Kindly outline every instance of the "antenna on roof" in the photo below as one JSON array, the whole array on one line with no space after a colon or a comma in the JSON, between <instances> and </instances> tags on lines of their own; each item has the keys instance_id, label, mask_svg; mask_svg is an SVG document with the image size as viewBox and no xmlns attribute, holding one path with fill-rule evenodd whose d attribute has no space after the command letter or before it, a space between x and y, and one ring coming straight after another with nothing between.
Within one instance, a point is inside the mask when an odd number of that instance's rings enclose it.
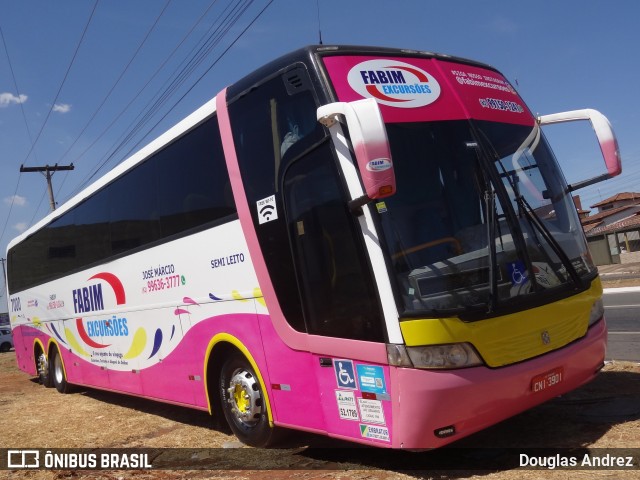
<instances>
[{"instance_id":1,"label":"antenna on roof","mask_svg":"<svg viewBox=\"0 0 640 480\"><path fill-rule=\"evenodd\" d=\"M318 31L319 37L319 44L321 45L323 44L322 37L321 28L320 15L319 0L316 0L317 10Z\"/></svg>"}]
</instances>

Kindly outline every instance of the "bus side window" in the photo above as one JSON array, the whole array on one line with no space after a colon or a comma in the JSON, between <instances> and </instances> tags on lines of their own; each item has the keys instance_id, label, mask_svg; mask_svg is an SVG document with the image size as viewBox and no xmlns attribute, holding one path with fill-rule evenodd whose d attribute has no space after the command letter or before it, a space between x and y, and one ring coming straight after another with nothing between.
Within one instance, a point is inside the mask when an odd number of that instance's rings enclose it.
<instances>
[{"instance_id":1,"label":"bus side window","mask_svg":"<svg viewBox=\"0 0 640 480\"><path fill-rule=\"evenodd\" d=\"M183 141L175 142L157 155L158 173L157 185L158 197L158 213L163 236L167 236L197 227L206 223L221 219L236 212L235 203L232 196L217 122L217 117L213 117L186 135Z\"/></svg>"},{"instance_id":2,"label":"bus side window","mask_svg":"<svg viewBox=\"0 0 640 480\"><path fill-rule=\"evenodd\" d=\"M369 273L365 256L353 218L347 207L329 145L324 144L293 163L287 171L284 186L287 220L297 266L298 283L305 301L304 309L308 332L317 335L372 341L383 341L383 330L376 292Z\"/></svg>"},{"instance_id":3,"label":"bus side window","mask_svg":"<svg viewBox=\"0 0 640 480\"><path fill-rule=\"evenodd\" d=\"M160 238L160 225L158 217L153 218L152 212L156 210L156 188L148 189L140 188L145 185L156 185L157 171L153 159L138 166L121 177L108 187L109 195L111 242L111 250L114 255L126 252L152 242Z\"/></svg>"},{"instance_id":4,"label":"bus side window","mask_svg":"<svg viewBox=\"0 0 640 480\"><path fill-rule=\"evenodd\" d=\"M324 137L323 129L316 120L317 104L305 66L295 66L283 74L273 77L258 85L252 86L249 92L236 99L230 98L229 112L238 159L248 203L252 207L259 201L275 195L277 212L283 212L281 191L282 173L305 145L316 143ZM297 331L305 331L305 326L286 225L283 213L275 220L261 223L256 208L251 208L253 220L271 280L276 291L280 306L288 323Z\"/></svg>"}]
</instances>

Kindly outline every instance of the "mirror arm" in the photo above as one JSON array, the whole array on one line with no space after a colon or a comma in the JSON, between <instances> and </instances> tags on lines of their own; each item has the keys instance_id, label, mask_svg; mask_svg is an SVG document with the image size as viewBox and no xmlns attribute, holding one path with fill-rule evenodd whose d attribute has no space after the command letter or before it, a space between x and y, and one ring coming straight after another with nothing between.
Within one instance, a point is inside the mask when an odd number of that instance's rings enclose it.
<instances>
[{"instance_id":1,"label":"mirror arm","mask_svg":"<svg viewBox=\"0 0 640 480\"><path fill-rule=\"evenodd\" d=\"M373 200L366 195L360 197L349 201L348 203L349 211L356 216L360 216L364 214L362 207L369 203L369 202Z\"/></svg>"},{"instance_id":2,"label":"mirror arm","mask_svg":"<svg viewBox=\"0 0 640 480\"><path fill-rule=\"evenodd\" d=\"M569 192L572 192L585 187L602 181L607 180L613 177L613 175L606 173L589 179L570 184L567 188Z\"/></svg>"}]
</instances>

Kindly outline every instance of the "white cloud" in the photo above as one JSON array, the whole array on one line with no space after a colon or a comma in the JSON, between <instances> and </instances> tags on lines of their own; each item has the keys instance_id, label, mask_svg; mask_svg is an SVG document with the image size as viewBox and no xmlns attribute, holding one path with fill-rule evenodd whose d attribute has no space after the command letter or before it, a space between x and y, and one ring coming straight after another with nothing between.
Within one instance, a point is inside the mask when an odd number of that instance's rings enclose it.
<instances>
[{"instance_id":1,"label":"white cloud","mask_svg":"<svg viewBox=\"0 0 640 480\"><path fill-rule=\"evenodd\" d=\"M28 227L28 224L25 222L19 222L13 226L14 229L21 233L25 231Z\"/></svg>"},{"instance_id":2,"label":"white cloud","mask_svg":"<svg viewBox=\"0 0 640 480\"><path fill-rule=\"evenodd\" d=\"M14 206L26 206L27 204L27 200L26 198L19 195L16 195L4 198L4 203L11 206L12 202Z\"/></svg>"},{"instance_id":3,"label":"white cloud","mask_svg":"<svg viewBox=\"0 0 640 480\"><path fill-rule=\"evenodd\" d=\"M68 113L71 109L71 105L69 104L55 104L53 107L53 112L66 113Z\"/></svg>"},{"instance_id":4,"label":"white cloud","mask_svg":"<svg viewBox=\"0 0 640 480\"><path fill-rule=\"evenodd\" d=\"M6 107L12 104L20 104L26 102L29 96L22 94L18 96L12 95L14 94L7 92L3 92L5 93L0 93L0 108Z\"/></svg>"}]
</instances>

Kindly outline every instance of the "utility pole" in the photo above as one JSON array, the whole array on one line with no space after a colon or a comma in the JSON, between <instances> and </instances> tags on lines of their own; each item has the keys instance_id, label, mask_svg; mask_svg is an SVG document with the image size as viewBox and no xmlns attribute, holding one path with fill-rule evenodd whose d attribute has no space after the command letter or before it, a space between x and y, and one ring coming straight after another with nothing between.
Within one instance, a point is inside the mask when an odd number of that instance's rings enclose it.
<instances>
[{"instance_id":1,"label":"utility pole","mask_svg":"<svg viewBox=\"0 0 640 480\"><path fill-rule=\"evenodd\" d=\"M74 170L74 165L72 164L65 166L59 166L57 163L53 166L47 165L43 167L25 167L21 164L20 172L39 172L44 174L47 181L50 204L51 210L53 211L56 209L51 179L52 175L57 171Z\"/></svg>"},{"instance_id":2,"label":"utility pole","mask_svg":"<svg viewBox=\"0 0 640 480\"><path fill-rule=\"evenodd\" d=\"M5 291L7 289L7 279L5 265L6 259L4 258L0 258L0 262L2 263L2 269L4 277L4 289ZM2 293L1 291L0 298L4 293L4 291Z\"/></svg>"}]
</instances>

